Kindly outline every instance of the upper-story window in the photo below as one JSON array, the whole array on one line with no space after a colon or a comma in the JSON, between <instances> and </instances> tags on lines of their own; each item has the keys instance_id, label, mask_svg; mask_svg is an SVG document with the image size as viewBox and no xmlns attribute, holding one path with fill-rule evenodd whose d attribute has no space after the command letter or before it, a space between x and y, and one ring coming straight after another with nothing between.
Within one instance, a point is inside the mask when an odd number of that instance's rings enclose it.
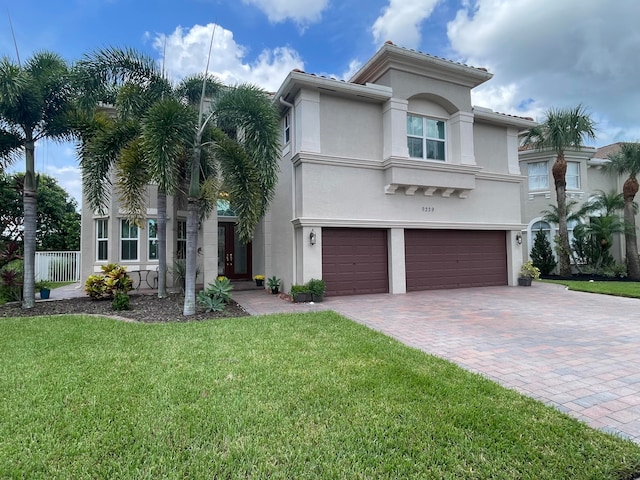
<instances>
[{"instance_id":1,"label":"upper-story window","mask_svg":"<svg viewBox=\"0 0 640 480\"><path fill-rule=\"evenodd\" d=\"M407 114L407 144L410 158L417 158L442 161L446 161L446 148L445 121L421 116Z\"/></svg>"},{"instance_id":2,"label":"upper-story window","mask_svg":"<svg viewBox=\"0 0 640 480\"><path fill-rule=\"evenodd\" d=\"M290 124L291 116L290 112L287 112L284 117L283 122L283 138L284 144L285 144L289 143L290 139Z\"/></svg>"},{"instance_id":3,"label":"upper-story window","mask_svg":"<svg viewBox=\"0 0 640 480\"><path fill-rule=\"evenodd\" d=\"M125 219L121 219L121 261L133 261L138 260L138 227L134 224Z\"/></svg>"},{"instance_id":4,"label":"upper-story window","mask_svg":"<svg viewBox=\"0 0 640 480\"><path fill-rule=\"evenodd\" d=\"M579 162L567 162L567 169L565 177L566 179L566 188L576 190L580 189L580 166Z\"/></svg>"},{"instance_id":5,"label":"upper-story window","mask_svg":"<svg viewBox=\"0 0 640 480\"><path fill-rule=\"evenodd\" d=\"M548 162L543 161L541 162L533 162L528 164L528 177L529 189L530 191L543 190L549 190L549 181Z\"/></svg>"}]
</instances>

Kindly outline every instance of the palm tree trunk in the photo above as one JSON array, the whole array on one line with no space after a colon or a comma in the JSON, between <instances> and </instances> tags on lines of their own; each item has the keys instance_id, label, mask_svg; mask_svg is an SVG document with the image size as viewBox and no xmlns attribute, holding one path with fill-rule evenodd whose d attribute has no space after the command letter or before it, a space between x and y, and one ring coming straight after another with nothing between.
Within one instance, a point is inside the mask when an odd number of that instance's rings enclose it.
<instances>
[{"instance_id":1,"label":"palm tree trunk","mask_svg":"<svg viewBox=\"0 0 640 480\"><path fill-rule=\"evenodd\" d=\"M559 263L559 274L562 276L570 276L571 272L570 255L569 257L570 248L568 236L566 197L566 177L567 163L564 155L561 151L558 155L552 169L555 184L557 200L558 212L559 240L560 245L558 249Z\"/></svg>"},{"instance_id":2,"label":"palm tree trunk","mask_svg":"<svg viewBox=\"0 0 640 480\"><path fill-rule=\"evenodd\" d=\"M625 181L623 188L623 195L625 204L624 209L625 231L625 250L627 266L627 275L630 280L640 280L640 259L638 255L637 236L636 232L635 215L633 202L639 188L638 180L632 176Z\"/></svg>"},{"instance_id":3,"label":"palm tree trunk","mask_svg":"<svg viewBox=\"0 0 640 480\"><path fill-rule=\"evenodd\" d=\"M196 306L196 285L198 222L199 216L199 202L193 198L189 198L188 203L186 230L186 270L183 315L187 316L195 314Z\"/></svg>"},{"instance_id":4,"label":"palm tree trunk","mask_svg":"<svg viewBox=\"0 0 640 480\"><path fill-rule=\"evenodd\" d=\"M35 305L35 261L37 218L37 191L35 177L35 142L31 139L30 134L25 143L25 156L26 164L23 199L24 215L24 261L23 284L23 300L22 304L23 308L33 308Z\"/></svg>"},{"instance_id":5,"label":"palm tree trunk","mask_svg":"<svg viewBox=\"0 0 640 480\"><path fill-rule=\"evenodd\" d=\"M167 257L167 199L166 192L158 190L157 199L158 212L157 225L158 249L158 297L163 298L167 296L166 287Z\"/></svg>"}]
</instances>

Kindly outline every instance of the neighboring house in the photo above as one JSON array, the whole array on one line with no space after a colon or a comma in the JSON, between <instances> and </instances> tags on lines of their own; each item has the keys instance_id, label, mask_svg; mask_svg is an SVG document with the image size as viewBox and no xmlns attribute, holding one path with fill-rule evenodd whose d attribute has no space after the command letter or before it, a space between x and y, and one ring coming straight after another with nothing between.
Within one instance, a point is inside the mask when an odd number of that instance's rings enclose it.
<instances>
[{"instance_id":1,"label":"neighboring house","mask_svg":"<svg viewBox=\"0 0 640 480\"><path fill-rule=\"evenodd\" d=\"M233 213L224 205L201 225L199 258L205 284L221 274L233 279L249 279L257 273L282 278L285 291L314 277L326 280L328 295L363 294L488 285L515 285L522 258L523 204L521 190L527 179L521 174L518 154L519 134L536 124L531 119L501 114L471 105L471 90L493 77L484 69L471 67L386 43L347 83L294 70L288 74L274 99L282 110L283 145L278 186L270 211L256 230L251 245L243 245L235 239ZM150 187L148 217L144 229L135 229L125 221L114 198L104 218L83 209L83 279L106 262L118 262L134 270L153 271L157 266L154 237L155 195ZM183 226L186 216L178 201L169 200L168 258L179 258L184 244Z\"/></svg>"},{"instance_id":2,"label":"neighboring house","mask_svg":"<svg viewBox=\"0 0 640 480\"><path fill-rule=\"evenodd\" d=\"M557 225L544 221L542 211L551 209L551 205L557 205L553 176L551 170L557 155L549 151L540 151L533 149L525 149L520 151L519 157L521 172L527 179L522 186L522 218L527 230L523 231L525 261L529 256L537 231L543 229L553 248L555 247L555 237L557 233ZM567 201L577 201L575 210L588 201L599 191L620 193L626 177L605 172L602 167L609 161L608 156L617 152L620 147L620 142L599 148L585 147L577 151L566 151L565 156L567 161L566 186ZM616 235L611 253L617 262L622 262L624 253L624 235ZM568 224L570 242L575 222Z\"/></svg>"}]
</instances>

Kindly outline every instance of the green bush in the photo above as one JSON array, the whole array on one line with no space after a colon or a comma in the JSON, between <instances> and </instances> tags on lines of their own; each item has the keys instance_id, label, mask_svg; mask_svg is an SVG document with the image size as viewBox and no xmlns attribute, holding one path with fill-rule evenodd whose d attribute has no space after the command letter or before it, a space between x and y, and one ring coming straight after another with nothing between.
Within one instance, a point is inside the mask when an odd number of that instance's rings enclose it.
<instances>
[{"instance_id":1,"label":"green bush","mask_svg":"<svg viewBox=\"0 0 640 480\"><path fill-rule=\"evenodd\" d=\"M555 269L557 262L554 256L550 243L546 237L545 233L541 230L537 231L531 253L531 258L533 265L539 269L542 275L548 275Z\"/></svg>"},{"instance_id":2,"label":"green bush","mask_svg":"<svg viewBox=\"0 0 640 480\"><path fill-rule=\"evenodd\" d=\"M116 311L129 310L130 308L130 298L128 294L124 292L117 291L112 302L112 309Z\"/></svg>"},{"instance_id":3,"label":"green bush","mask_svg":"<svg viewBox=\"0 0 640 480\"><path fill-rule=\"evenodd\" d=\"M207 289L198 293L197 300L198 304L205 308L206 312L217 311L221 311L225 308L226 304L230 302L232 298L231 291L233 290L233 286L228 278L221 276L216 279L214 283L210 283Z\"/></svg>"},{"instance_id":4,"label":"green bush","mask_svg":"<svg viewBox=\"0 0 640 480\"><path fill-rule=\"evenodd\" d=\"M320 300L324 295L326 287L325 281L321 279L312 279L307 283L307 288L312 295L314 300Z\"/></svg>"},{"instance_id":5,"label":"green bush","mask_svg":"<svg viewBox=\"0 0 640 480\"><path fill-rule=\"evenodd\" d=\"M200 291L197 297L198 304L204 308L206 312L222 311L226 308L226 303L222 299L218 297L213 297L206 294L205 291Z\"/></svg>"}]
</instances>

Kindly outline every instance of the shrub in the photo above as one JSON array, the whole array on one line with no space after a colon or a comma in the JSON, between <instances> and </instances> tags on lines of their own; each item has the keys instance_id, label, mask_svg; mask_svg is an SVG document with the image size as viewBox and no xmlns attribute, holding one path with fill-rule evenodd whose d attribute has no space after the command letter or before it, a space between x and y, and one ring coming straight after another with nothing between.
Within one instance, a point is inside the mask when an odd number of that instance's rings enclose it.
<instances>
[{"instance_id":1,"label":"shrub","mask_svg":"<svg viewBox=\"0 0 640 480\"><path fill-rule=\"evenodd\" d=\"M536 234L533 246L531 252L531 258L533 265L539 269L542 275L548 275L556 268L557 263L552 250L551 245L543 231L539 230Z\"/></svg>"},{"instance_id":2,"label":"shrub","mask_svg":"<svg viewBox=\"0 0 640 480\"><path fill-rule=\"evenodd\" d=\"M9 301L22 301L23 273L23 260L13 259L0 268L0 298L4 304Z\"/></svg>"},{"instance_id":3,"label":"shrub","mask_svg":"<svg viewBox=\"0 0 640 480\"><path fill-rule=\"evenodd\" d=\"M113 298L118 293L123 293L125 294L133 288L132 281L126 273L126 267L120 266L116 264L108 264L101 267L104 275L90 275L85 282L85 291L92 299Z\"/></svg>"},{"instance_id":4,"label":"shrub","mask_svg":"<svg viewBox=\"0 0 640 480\"><path fill-rule=\"evenodd\" d=\"M230 292L234 289L229 279L223 276L219 276L214 283L210 283L207 289L200 292L197 297L197 302L204 307L207 312L216 311L221 311L225 308L226 304L230 302L232 297Z\"/></svg>"},{"instance_id":5,"label":"shrub","mask_svg":"<svg viewBox=\"0 0 640 480\"><path fill-rule=\"evenodd\" d=\"M116 311L129 310L130 306L130 298L128 294L124 292L117 291L112 302L112 309Z\"/></svg>"},{"instance_id":6,"label":"shrub","mask_svg":"<svg viewBox=\"0 0 640 480\"><path fill-rule=\"evenodd\" d=\"M532 261L526 261L522 266L520 270L520 277L525 278L539 279L540 275L540 270L533 265Z\"/></svg>"},{"instance_id":7,"label":"shrub","mask_svg":"<svg viewBox=\"0 0 640 480\"><path fill-rule=\"evenodd\" d=\"M198 304L204 308L206 312L222 311L226 308L226 303L222 299L218 297L213 297L206 294L205 291L200 291L197 297Z\"/></svg>"},{"instance_id":8,"label":"shrub","mask_svg":"<svg viewBox=\"0 0 640 480\"><path fill-rule=\"evenodd\" d=\"M307 283L308 290L313 295L314 300L321 299L324 295L326 287L325 281L321 279L312 279Z\"/></svg>"}]
</instances>

